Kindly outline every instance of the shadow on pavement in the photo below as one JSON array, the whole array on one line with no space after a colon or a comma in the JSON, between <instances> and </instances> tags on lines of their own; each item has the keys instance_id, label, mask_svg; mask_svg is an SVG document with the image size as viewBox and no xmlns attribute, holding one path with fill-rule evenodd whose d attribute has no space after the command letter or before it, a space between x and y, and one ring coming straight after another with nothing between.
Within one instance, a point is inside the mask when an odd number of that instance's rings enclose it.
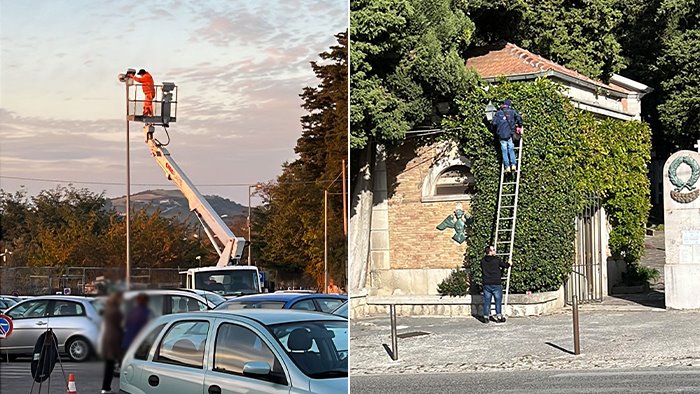
<instances>
[{"instance_id":1,"label":"shadow on pavement","mask_svg":"<svg viewBox=\"0 0 700 394\"><path fill-rule=\"evenodd\" d=\"M644 293L632 294L618 294L610 295L609 297L611 301L616 299L624 301L628 303L633 303L648 307L654 308L665 309L665 295L663 292L653 289L648 292Z\"/></svg>"},{"instance_id":2,"label":"shadow on pavement","mask_svg":"<svg viewBox=\"0 0 700 394\"><path fill-rule=\"evenodd\" d=\"M560 346L550 342L545 342L545 344L550 346L563 352L573 355L575 354L574 352L564 348Z\"/></svg>"},{"instance_id":3,"label":"shadow on pavement","mask_svg":"<svg viewBox=\"0 0 700 394\"><path fill-rule=\"evenodd\" d=\"M393 361L394 358L393 353L389 345L385 344L382 344L382 345L389 356Z\"/></svg>"}]
</instances>

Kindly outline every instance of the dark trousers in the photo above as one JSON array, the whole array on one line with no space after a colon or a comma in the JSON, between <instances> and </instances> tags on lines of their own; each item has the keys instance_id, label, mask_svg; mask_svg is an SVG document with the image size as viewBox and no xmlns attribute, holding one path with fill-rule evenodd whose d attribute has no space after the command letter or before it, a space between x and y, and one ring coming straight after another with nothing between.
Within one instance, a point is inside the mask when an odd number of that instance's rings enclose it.
<instances>
[{"instance_id":1,"label":"dark trousers","mask_svg":"<svg viewBox=\"0 0 700 394\"><path fill-rule=\"evenodd\" d=\"M106 360L105 363L104 375L103 376L102 390L106 390L111 391L111 385L114 373L115 366L118 362L115 360Z\"/></svg>"}]
</instances>

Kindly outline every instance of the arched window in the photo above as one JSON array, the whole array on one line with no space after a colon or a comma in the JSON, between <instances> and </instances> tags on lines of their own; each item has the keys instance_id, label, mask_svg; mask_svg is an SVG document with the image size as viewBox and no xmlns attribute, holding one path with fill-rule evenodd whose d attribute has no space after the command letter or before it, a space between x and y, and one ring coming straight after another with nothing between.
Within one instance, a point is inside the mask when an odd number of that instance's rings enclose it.
<instances>
[{"instance_id":1,"label":"arched window","mask_svg":"<svg viewBox=\"0 0 700 394\"><path fill-rule=\"evenodd\" d=\"M470 200L475 193L475 178L471 171L471 162L462 156L458 156L438 163L431 168L424 180L421 193L421 202L428 202L453 201L461 201Z\"/></svg>"},{"instance_id":2,"label":"arched window","mask_svg":"<svg viewBox=\"0 0 700 394\"><path fill-rule=\"evenodd\" d=\"M447 168L440 173L435 182L434 196L439 197L446 196L463 197L474 194L475 190L475 181L469 167L465 165L456 165Z\"/></svg>"}]
</instances>

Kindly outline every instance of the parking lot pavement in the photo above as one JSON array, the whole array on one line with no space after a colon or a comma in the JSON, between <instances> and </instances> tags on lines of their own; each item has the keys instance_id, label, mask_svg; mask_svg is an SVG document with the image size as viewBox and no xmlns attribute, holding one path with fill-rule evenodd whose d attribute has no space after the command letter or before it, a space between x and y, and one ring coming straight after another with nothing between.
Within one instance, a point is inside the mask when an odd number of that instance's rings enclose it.
<instances>
[{"instance_id":1,"label":"parking lot pavement","mask_svg":"<svg viewBox=\"0 0 700 394\"><path fill-rule=\"evenodd\" d=\"M0 392L5 393L27 393L32 386L33 381L31 376L30 363L29 358L17 360L9 363L4 361L0 363ZM99 393L101 389L102 375L104 366L101 362L93 361L80 363L68 362L63 362L63 367L67 380L69 372L75 374L77 390L80 393ZM50 383L50 389L47 393L54 394L66 394L66 386L60 364L57 364L52 373ZM41 394L46 393L49 386L49 380L42 383ZM118 379L114 378L112 384L112 390L118 393ZM33 392L38 393L39 384L35 382Z\"/></svg>"}]
</instances>

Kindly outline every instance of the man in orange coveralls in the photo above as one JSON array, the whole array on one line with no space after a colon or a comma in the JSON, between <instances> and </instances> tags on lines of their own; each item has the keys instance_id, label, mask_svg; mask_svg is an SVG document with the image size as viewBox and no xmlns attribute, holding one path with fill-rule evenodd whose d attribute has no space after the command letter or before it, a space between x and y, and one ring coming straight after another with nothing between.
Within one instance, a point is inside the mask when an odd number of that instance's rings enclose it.
<instances>
[{"instance_id":1,"label":"man in orange coveralls","mask_svg":"<svg viewBox=\"0 0 700 394\"><path fill-rule=\"evenodd\" d=\"M133 79L141 84L145 97L143 109L143 116L153 116L153 111L152 102L155 96L154 80L149 72L141 68L137 74L139 76L133 76Z\"/></svg>"}]
</instances>

